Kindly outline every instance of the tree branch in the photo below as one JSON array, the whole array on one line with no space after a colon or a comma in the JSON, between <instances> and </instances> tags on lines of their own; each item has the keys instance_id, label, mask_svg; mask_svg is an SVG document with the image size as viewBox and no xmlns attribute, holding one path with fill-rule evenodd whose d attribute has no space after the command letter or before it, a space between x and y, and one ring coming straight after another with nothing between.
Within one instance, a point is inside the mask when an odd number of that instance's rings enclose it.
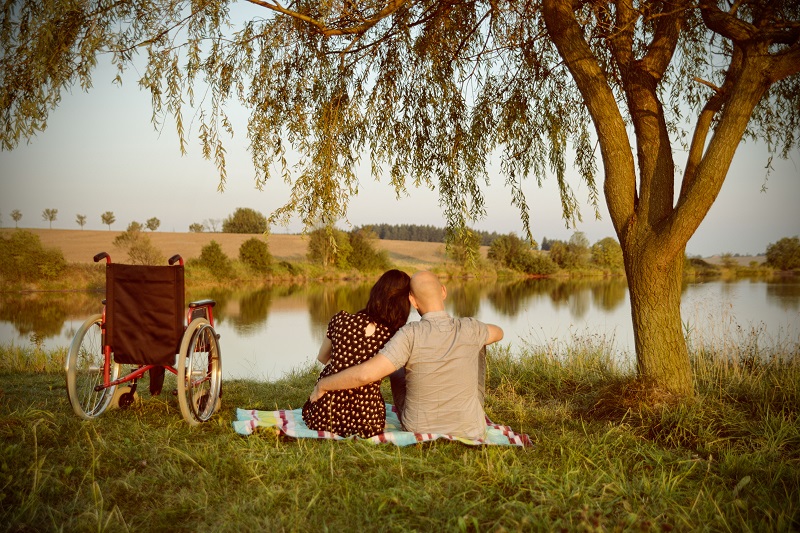
<instances>
[{"instance_id":1,"label":"tree branch","mask_svg":"<svg viewBox=\"0 0 800 533\"><path fill-rule=\"evenodd\" d=\"M640 61L641 68L659 80L662 78L672 59L680 36L681 29L685 21L688 6L681 4L678 8L667 12L661 13L657 20L655 32L646 54Z\"/></svg>"},{"instance_id":2,"label":"tree branch","mask_svg":"<svg viewBox=\"0 0 800 533\"><path fill-rule=\"evenodd\" d=\"M728 12L722 11L716 4L715 0L702 0L699 2L702 18L708 28L714 32L735 42L742 42L751 39L757 31L756 27L749 23L736 17L736 11Z\"/></svg>"},{"instance_id":3,"label":"tree branch","mask_svg":"<svg viewBox=\"0 0 800 533\"><path fill-rule=\"evenodd\" d=\"M604 190L612 222L621 241L626 239L628 225L633 219L636 202L635 166L624 121L605 74L584 37L571 6L558 0L543 0L542 7L547 30L573 77L596 127L605 171Z\"/></svg>"},{"instance_id":4,"label":"tree branch","mask_svg":"<svg viewBox=\"0 0 800 533\"><path fill-rule=\"evenodd\" d=\"M310 16L303 13L285 8L278 3L261 0L245 0L248 2L283 14L308 23L314 27L321 34L325 36L363 34L379 22L394 13L403 6L407 4L413 4L415 0L389 0L385 6L373 16L362 19L361 23L353 26L348 26L340 28L332 28L328 26L326 22L317 20Z\"/></svg>"}]
</instances>

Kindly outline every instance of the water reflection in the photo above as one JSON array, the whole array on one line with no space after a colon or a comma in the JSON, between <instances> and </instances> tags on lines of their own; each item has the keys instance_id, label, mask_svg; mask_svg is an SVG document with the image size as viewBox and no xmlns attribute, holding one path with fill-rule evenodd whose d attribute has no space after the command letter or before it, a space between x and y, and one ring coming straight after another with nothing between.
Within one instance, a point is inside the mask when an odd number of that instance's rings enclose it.
<instances>
[{"instance_id":1,"label":"water reflection","mask_svg":"<svg viewBox=\"0 0 800 533\"><path fill-rule=\"evenodd\" d=\"M369 293L373 283L368 282L345 283L342 282L330 285L310 285L307 297L307 305L312 324L319 327L326 327L331 317L341 310L354 313L364 308L369 298Z\"/></svg>"},{"instance_id":2,"label":"water reflection","mask_svg":"<svg viewBox=\"0 0 800 533\"><path fill-rule=\"evenodd\" d=\"M20 337L42 339L54 337L60 334L68 317L75 316L85 317L100 312L102 295L89 292L48 293L36 292L27 292L23 293L0 293L0 322L11 324Z\"/></svg>"},{"instance_id":3,"label":"water reflection","mask_svg":"<svg viewBox=\"0 0 800 533\"><path fill-rule=\"evenodd\" d=\"M606 280L563 280L543 279L527 280L495 285L487 297L499 314L506 316L515 316L535 298L545 298L551 302L555 308L567 308L574 318L582 318L594 307L608 311L612 311L627 301L627 285L624 279L615 278Z\"/></svg>"},{"instance_id":4,"label":"water reflection","mask_svg":"<svg viewBox=\"0 0 800 533\"><path fill-rule=\"evenodd\" d=\"M548 286L552 284L552 280L525 280L516 282L501 284L496 284L488 293L487 299L500 316L516 316L528 303L534 296L546 294L549 291Z\"/></svg>"},{"instance_id":5,"label":"water reflection","mask_svg":"<svg viewBox=\"0 0 800 533\"><path fill-rule=\"evenodd\" d=\"M800 310L800 280L794 283L788 282L767 282L766 295L768 301L786 311L794 311L796 312Z\"/></svg>"},{"instance_id":6,"label":"water reflection","mask_svg":"<svg viewBox=\"0 0 800 533\"><path fill-rule=\"evenodd\" d=\"M471 279L459 282L447 282L447 297L445 302L447 307L451 314L462 317L479 316L480 302L484 297L486 290L487 284L483 281Z\"/></svg>"},{"instance_id":7,"label":"water reflection","mask_svg":"<svg viewBox=\"0 0 800 533\"><path fill-rule=\"evenodd\" d=\"M595 310L612 311L627 303L627 286L624 279L582 280L529 279L504 282L488 282L474 279L463 281L450 280L448 286L447 309L454 316L480 316L482 303L490 306L493 313L501 317L515 317L541 300L549 302L554 309L566 309L573 318L580 319ZM372 281L349 282L290 284L272 285L253 290L236 291L227 289L205 290L202 295L187 294L187 301L200 298L213 298L217 303L214 312L217 321L244 335L257 329L267 321L274 305L279 302L277 313L300 308L307 310L313 329L324 328L332 316L340 310L355 312L366 306ZM102 292L29 293L0 293L0 321L12 325L19 336L53 337L60 334L67 320L91 315L101 310ZM800 283L791 278L787 281L769 282L755 281L760 290L765 288L767 302L786 311L798 311L800 307ZM716 282L722 295L728 297L750 281ZM690 287L697 287L703 284L685 284L684 293Z\"/></svg>"},{"instance_id":8,"label":"water reflection","mask_svg":"<svg viewBox=\"0 0 800 533\"><path fill-rule=\"evenodd\" d=\"M287 284L267 286L254 290L219 289L186 295L186 301L211 297L218 302L214 311L226 361L224 371L236 375L280 377L286 370L313 360L331 317L340 310L355 312L365 307L373 281L337 282L326 283ZM447 309L453 316L474 316L484 321L501 325L506 333L504 342L517 346L540 339L568 338L578 332L600 333L614 337L620 351L630 351L632 337L627 289L624 279L596 280L570 280L539 279L496 282L482 280L448 281ZM746 280L728 282L719 280L685 285L682 306L684 320L700 331L703 323L721 322L722 311L743 326L765 325L794 332L800 322L800 280L790 278L771 282ZM0 293L0 342L24 345L35 342L49 349L67 347L80 324L89 316L100 312L103 293L69 292L65 293ZM244 361L237 370L236 357ZM412 311L411 321L418 317Z\"/></svg>"},{"instance_id":9,"label":"water reflection","mask_svg":"<svg viewBox=\"0 0 800 533\"><path fill-rule=\"evenodd\" d=\"M594 303L598 308L609 311L613 310L625 303L627 296L627 284L625 280L613 279L604 284L594 285L590 288L592 299Z\"/></svg>"}]
</instances>

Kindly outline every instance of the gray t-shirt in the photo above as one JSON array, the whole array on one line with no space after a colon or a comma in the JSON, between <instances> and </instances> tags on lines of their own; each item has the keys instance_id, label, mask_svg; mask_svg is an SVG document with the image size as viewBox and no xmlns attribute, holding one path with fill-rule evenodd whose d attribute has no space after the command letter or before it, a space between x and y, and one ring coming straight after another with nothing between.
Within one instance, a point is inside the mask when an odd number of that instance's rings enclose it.
<instances>
[{"instance_id":1,"label":"gray t-shirt","mask_svg":"<svg viewBox=\"0 0 800 533\"><path fill-rule=\"evenodd\" d=\"M473 318L452 319L445 311L425 313L419 322L411 322L402 327L379 352L390 360L397 369L405 366L406 396L402 419L404 429L417 433L441 433L472 439L485 438L486 425L481 392L479 386L479 352L488 340L489 332L487 325Z\"/></svg>"}]
</instances>

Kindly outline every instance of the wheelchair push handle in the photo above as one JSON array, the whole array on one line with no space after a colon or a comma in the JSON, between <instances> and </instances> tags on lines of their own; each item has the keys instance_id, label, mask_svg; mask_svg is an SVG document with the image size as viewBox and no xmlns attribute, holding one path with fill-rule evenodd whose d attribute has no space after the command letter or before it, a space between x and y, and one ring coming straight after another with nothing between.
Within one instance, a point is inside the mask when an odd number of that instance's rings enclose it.
<instances>
[{"instance_id":1,"label":"wheelchair push handle","mask_svg":"<svg viewBox=\"0 0 800 533\"><path fill-rule=\"evenodd\" d=\"M100 252L93 257L94 262L98 262L105 258L107 264L111 264L111 259L109 254L105 252ZM180 266L184 266L184 262L182 258L179 254L172 256L168 261L169 265L173 265L177 262L179 262Z\"/></svg>"}]
</instances>

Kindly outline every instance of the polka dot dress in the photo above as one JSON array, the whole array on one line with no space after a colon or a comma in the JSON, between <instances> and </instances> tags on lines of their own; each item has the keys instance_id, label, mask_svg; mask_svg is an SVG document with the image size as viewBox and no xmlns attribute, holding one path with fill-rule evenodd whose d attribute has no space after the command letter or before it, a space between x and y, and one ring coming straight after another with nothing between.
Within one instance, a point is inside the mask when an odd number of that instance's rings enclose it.
<instances>
[{"instance_id":1,"label":"polka dot dress","mask_svg":"<svg viewBox=\"0 0 800 533\"><path fill-rule=\"evenodd\" d=\"M358 388L327 392L323 397L313 403L307 400L302 411L303 420L310 429L321 431L328 431L344 437L354 435L364 438L371 437L383 431L385 422L385 403L380 391L380 380ZM341 311L331 319L328 326L327 335L332 344L331 357L318 379L331 375L351 366L359 364L371 358L381 349L391 336L388 328L380 324L375 325L366 314L353 314Z\"/></svg>"}]
</instances>

